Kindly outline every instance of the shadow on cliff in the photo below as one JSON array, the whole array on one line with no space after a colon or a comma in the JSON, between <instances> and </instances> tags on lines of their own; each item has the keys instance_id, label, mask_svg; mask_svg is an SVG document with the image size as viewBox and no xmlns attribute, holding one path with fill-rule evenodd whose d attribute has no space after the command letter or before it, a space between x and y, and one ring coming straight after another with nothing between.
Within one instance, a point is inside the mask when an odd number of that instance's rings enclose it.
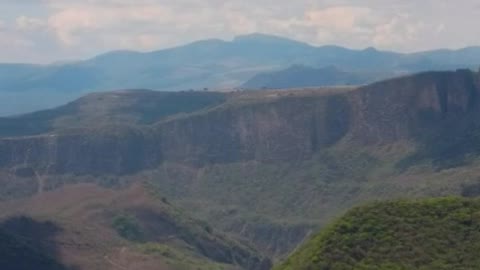
<instances>
[{"instance_id":1,"label":"shadow on cliff","mask_svg":"<svg viewBox=\"0 0 480 270\"><path fill-rule=\"evenodd\" d=\"M428 109L424 109L417 112L416 121L412 122L409 128L414 138L419 144L417 151L397 164L397 167L403 170L421 162L430 161L437 171L466 165L471 162L471 157L480 155L480 122L477 117L480 110L480 101L479 97L480 89L480 85L477 81L478 74L467 71L460 70L455 73L443 74L437 75L435 87L440 110Z\"/></svg>"},{"instance_id":2,"label":"shadow on cliff","mask_svg":"<svg viewBox=\"0 0 480 270\"><path fill-rule=\"evenodd\" d=\"M0 223L0 269L19 270L79 270L75 267L68 267L63 265L57 260L59 252L58 244L54 240L56 235L63 230L52 222L40 222L28 217L20 216L7 219Z\"/></svg>"}]
</instances>

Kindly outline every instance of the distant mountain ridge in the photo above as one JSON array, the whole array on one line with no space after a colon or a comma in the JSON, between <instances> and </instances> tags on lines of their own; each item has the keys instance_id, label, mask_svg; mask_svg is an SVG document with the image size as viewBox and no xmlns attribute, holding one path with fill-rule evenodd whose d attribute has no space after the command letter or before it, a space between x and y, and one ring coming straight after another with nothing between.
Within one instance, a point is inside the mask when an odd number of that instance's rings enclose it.
<instances>
[{"instance_id":1,"label":"distant mountain ridge","mask_svg":"<svg viewBox=\"0 0 480 270\"><path fill-rule=\"evenodd\" d=\"M230 41L213 39L194 42L183 46L150 52L116 51L100 55L87 60L62 64L42 65L16 64L0 64L0 115L17 114L57 106L91 92L103 91L115 89L153 89L171 91L211 88L218 89L231 89L241 85L259 73L270 72L283 69L293 65L302 65L318 68L333 66L345 71L368 72L407 73L430 70L441 70L461 68L476 68L480 62L480 47L472 47L459 50L440 50L408 54L382 51L372 48L361 50L354 50L331 45L318 47L285 38L260 34L253 34L238 37Z\"/></svg>"},{"instance_id":2,"label":"distant mountain ridge","mask_svg":"<svg viewBox=\"0 0 480 270\"><path fill-rule=\"evenodd\" d=\"M395 76L395 74L378 72L350 72L344 71L332 66L321 68L315 68L299 65L295 65L283 70L275 72L262 73L255 76L240 87L243 89L284 89L293 88L312 87L352 85L364 85L381 79Z\"/></svg>"}]
</instances>

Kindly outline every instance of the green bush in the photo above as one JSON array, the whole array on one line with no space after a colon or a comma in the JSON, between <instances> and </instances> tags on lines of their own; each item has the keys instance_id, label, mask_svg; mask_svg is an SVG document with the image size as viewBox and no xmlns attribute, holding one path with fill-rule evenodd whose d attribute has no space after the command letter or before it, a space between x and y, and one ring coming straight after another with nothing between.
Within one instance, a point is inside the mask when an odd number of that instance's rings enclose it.
<instances>
[{"instance_id":1,"label":"green bush","mask_svg":"<svg viewBox=\"0 0 480 270\"><path fill-rule=\"evenodd\" d=\"M136 218L130 215L122 214L114 217L112 222L112 226L117 232L121 236L126 239L130 241L140 242L143 241L143 233L140 225Z\"/></svg>"},{"instance_id":2,"label":"green bush","mask_svg":"<svg viewBox=\"0 0 480 270\"><path fill-rule=\"evenodd\" d=\"M418 269L427 270L450 269L480 269L480 204L480 200L448 197L444 198L410 201L379 202L353 209L345 215L312 239L295 253L282 265L275 270L361 270L365 269L374 270L401 270Z\"/></svg>"}]
</instances>

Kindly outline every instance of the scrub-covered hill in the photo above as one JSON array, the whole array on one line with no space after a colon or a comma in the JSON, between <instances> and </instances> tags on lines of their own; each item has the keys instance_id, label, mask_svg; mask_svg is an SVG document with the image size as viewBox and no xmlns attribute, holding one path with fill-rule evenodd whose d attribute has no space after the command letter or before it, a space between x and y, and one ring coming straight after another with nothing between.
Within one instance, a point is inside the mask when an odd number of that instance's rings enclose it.
<instances>
[{"instance_id":1,"label":"scrub-covered hill","mask_svg":"<svg viewBox=\"0 0 480 270\"><path fill-rule=\"evenodd\" d=\"M274 269L277 270L339 270L358 269L381 270L420 269L424 270L459 269L478 269L480 264L480 201L450 197L413 201L400 201L380 202L353 209L310 240L290 257L284 264Z\"/></svg>"}]
</instances>

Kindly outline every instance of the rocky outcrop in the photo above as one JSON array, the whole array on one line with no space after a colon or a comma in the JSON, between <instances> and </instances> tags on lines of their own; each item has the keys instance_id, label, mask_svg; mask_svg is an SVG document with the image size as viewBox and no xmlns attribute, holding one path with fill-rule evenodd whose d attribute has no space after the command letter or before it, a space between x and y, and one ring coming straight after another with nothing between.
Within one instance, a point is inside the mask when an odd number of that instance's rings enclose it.
<instances>
[{"instance_id":1,"label":"rocky outcrop","mask_svg":"<svg viewBox=\"0 0 480 270\"><path fill-rule=\"evenodd\" d=\"M439 126L452 118L457 123L473 116L474 112L480 110L480 105L478 97L480 90L479 75L468 70L459 70L455 72L430 72L386 81L363 87L349 95L349 102L352 106L353 116L351 131L351 136L363 143L390 143L398 140L416 138L426 127Z\"/></svg>"}]
</instances>

